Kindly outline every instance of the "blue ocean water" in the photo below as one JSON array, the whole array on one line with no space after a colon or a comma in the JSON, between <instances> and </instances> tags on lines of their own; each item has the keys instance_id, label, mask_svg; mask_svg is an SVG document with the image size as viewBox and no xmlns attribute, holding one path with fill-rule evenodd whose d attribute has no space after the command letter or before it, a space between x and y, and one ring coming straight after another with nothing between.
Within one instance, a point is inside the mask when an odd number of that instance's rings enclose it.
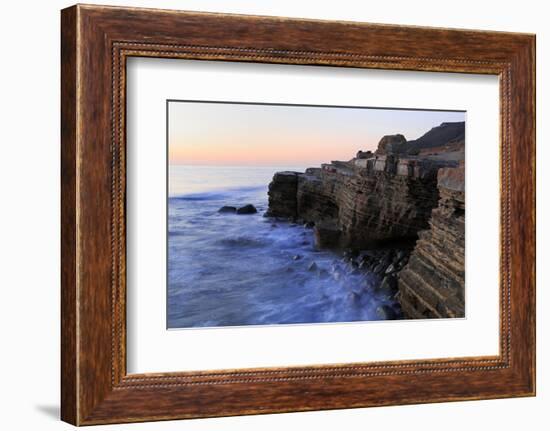
<instances>
[{"instance_id":1,"label":"blue ocean water","mask_svg":"<svg viewBox=\"0 0 550 431\"><path fill-rule=\"evenodd\" d=\"M303 226L263 217L267 204L267 187L274 173L283 170L303 171L304 167L281 166L257 167L181 166L169 166L168 232L168 328L206 327L360 321L381 319L375 310L389 300L377 296L372 287L379 282L374 275L354 272L344 264L337 252L316 250L313 243L313 231ZM246 215L219 213L219 208L224 205L241 206L251 203L258 209L258 214Z\"/></svg>"}]
</instances>

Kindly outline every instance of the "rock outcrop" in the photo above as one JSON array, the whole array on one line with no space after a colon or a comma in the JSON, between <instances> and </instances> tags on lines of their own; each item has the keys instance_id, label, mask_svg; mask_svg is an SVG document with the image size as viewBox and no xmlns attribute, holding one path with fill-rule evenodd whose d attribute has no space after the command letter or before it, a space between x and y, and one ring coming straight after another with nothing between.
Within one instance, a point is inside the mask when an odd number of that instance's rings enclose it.
<instances>
[{"instance_id":1,"label":"rock outcrop","mask_svg":"<svg viewBox=\"0 0 550 431\"><path fill-rule=\"evenodd\" d=\"M420 233L419 238L407 264L399 275L399 290L398 299L406 316L412 318L464 317L465 308L464 293L465 207L464 172L464 164L459 167L440 169L438 177L438 185L440 196L439 204L432 212L429 229Z\"/></svg>"},{"instance_id":2,"label":"rock outcrop","mask_svg":"<svg viewBox=\"0 0 550 431\"><path fill-rule=\"evenodd\" d=\"M269 216L291 218L316 223L316 236L318 245L324 247L326 242L331 248L366 248L378 245L387 241L416 239L419 231L427 228L432 209L437 205L438 198L437 183L437 170L442 167L456 165L456 162L423 160L412 157L400 158L389 155L378 155L368 159L354 159L350 162L336 162L322 165L321 169L309 169L304 173L288 172L276 173L269 187Z\"/></svg>"},{"instance_id":3,"label":"rock outcrop","mask_svg":"<svg viewBox=\"0 0 550 431\"><path fill-rule=\"evenodd\" d=\"M399 244L403 244L409 256L411 243L416 245L406 266L402 265L391 273L392 286L398 286L398 298L403 304L404 317L457 317L464 314L464 164L464 123L443 123L415 141L407 141L403 135L383 136L375 153L360 151L351 161L334 161L317 168L309 168L304 172L277 172L269 186L269 207L266 215L298 221L313 225L316 245L320 248L364 250L390 246L399 249Z\"/></svg>"},{"instance_id":4,"label":"rock outcrop","mask_svg":"<svg viewBox=\"0 0 550 431\"><path fill-rule=\"evenodd\" d=\"M241 207L240 207L236 210L236 214L242 215L243 214L253 214L257 213L257 209L252 204L248 204Z\"/></svg>"},{"instance_id":5,"label":"rock outcrop","mask_svg":"<svg viewBox=\"0 0 550 431\"><path fill-rule=\"evenodd\" d=\"M288 218L297 218L297 192L298 176L303 175L292 171L276 172L272 181L269 185L268 193L269 199L269 207L266 215L268 216Z\"/></svg>"},{"instance_id":6,"label":"rock outcrop","mask_svg":"<svg viewBox=\"0 0 550 431\"><path fill-rule=\"evenodd\" d=\"M217 211L220 213L236 213L237 209L236 207L232 206L223 206Z\"/></svg>"},{"instance_id":7,"label":"rock outcrop","mask_svg":"<svg viewBox=\"0 0 550 431\"><path fill-rule=\"evenodd\" d=\"M387 135L382 138L379 143L376 152L378 154L392 154L401 153L405 152L407 140L404 136L400 134L394 135Z\"/></svg>"},{"instance_id":8,"label":"rock outcrop","mask_svg":"<svg viewBox=\"0 0 550 431\"><path fill-rule=\"evenodd\" d=\"M447 166L447 162L429 163L421 163L417 160L384 156L377 156L366 160L355 160L347 166L324 165L318 176L306 175L299 177L297 199L298 216L311 221L320 220L329 221L338 226L341 235L338 245L342 248L367 248L393 240L416 239L418 231L427 228L432 208L437 204L438 197L436 185L438 167Z\"/></svg>"}]
</instances>

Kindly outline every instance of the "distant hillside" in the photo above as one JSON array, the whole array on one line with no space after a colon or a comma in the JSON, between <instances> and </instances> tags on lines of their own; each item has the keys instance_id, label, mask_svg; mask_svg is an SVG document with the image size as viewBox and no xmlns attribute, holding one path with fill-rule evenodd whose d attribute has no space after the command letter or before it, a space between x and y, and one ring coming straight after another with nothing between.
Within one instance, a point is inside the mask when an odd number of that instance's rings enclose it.
<instances>
[{"instance_id":1,"label":"distant hillside","mask_svg":"<svg viewBox=\"0 0 550 431\"><path fill-rule=\"evenodd\" d=\"M424 153L430 149L437 149L441 152L452 151L456 151L464 147L465 131L465 122L445 122L440 125L433 128L418 139L407 141L404 136L399 134L384 136L379 143L376 154L407 154L411 155Z\"/></svg>"},{"instance_id":2,"label":"distant hillside","mask_svg":"<svg viewBox=\"0 0 550 431\"><path fill-rule=\"evenodd\" d=\"M439 126L435 127L416 140L407 141L406 145L409 150L419 150L428 148L439 147L457 141L463 141L465 137L465 122L445 122Z\"/></svg>"}]
</instances>

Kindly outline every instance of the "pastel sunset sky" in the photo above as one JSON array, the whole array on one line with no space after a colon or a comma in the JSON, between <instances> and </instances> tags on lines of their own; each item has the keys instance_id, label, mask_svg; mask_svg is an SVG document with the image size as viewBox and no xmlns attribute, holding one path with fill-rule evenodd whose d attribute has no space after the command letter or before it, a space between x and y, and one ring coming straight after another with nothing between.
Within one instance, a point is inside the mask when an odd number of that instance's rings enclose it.
<instances>
[{"instance_id":1,"label":"pastel sunset sky","mask_svg":"<svg viewBox=\"0 0 550 431\"><path fill-rule=\"evenodd\" d=\"M401 133L409 140L416 139L432 128L444 122L465 121L465 112L445 111L395 110L388 109L292 106L170 101L168 109L169 123L169 163L173 165L223 165L266 166L299 165L316 166L332 160L350 160L358 150L375 150L381 137L385 135Z\"/></svg>"}]
</instances>

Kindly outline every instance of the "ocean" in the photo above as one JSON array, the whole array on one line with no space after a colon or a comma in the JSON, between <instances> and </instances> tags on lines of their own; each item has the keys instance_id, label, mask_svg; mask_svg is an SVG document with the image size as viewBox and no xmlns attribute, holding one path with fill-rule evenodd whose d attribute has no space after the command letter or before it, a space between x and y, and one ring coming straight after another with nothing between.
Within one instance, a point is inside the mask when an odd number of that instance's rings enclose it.
<instances>
[{"instance_id":1,"label":"ocean","mask_svg":"<svg viewBox=\"0 0 550 431\"><path fill-rule=\"evenodd\" d=\"M168 328L212 327L287 324L304 324L380 320L377 307L386 304L391 304L391 300L377 295L373 288L379 282L374 275L355 272L346 266L338 252L317 250L314 246L313 230L302 225L263 217L268 205L268 185L275 172L285 170L305 171L305 167L281 166L266 167L198 166L170 165L169 171L168 216L168 269L167 304ZM255 214L240 215L217 212L224 205L240 207L252 203L259 211Z\"/></svg>"}]
</instances>

